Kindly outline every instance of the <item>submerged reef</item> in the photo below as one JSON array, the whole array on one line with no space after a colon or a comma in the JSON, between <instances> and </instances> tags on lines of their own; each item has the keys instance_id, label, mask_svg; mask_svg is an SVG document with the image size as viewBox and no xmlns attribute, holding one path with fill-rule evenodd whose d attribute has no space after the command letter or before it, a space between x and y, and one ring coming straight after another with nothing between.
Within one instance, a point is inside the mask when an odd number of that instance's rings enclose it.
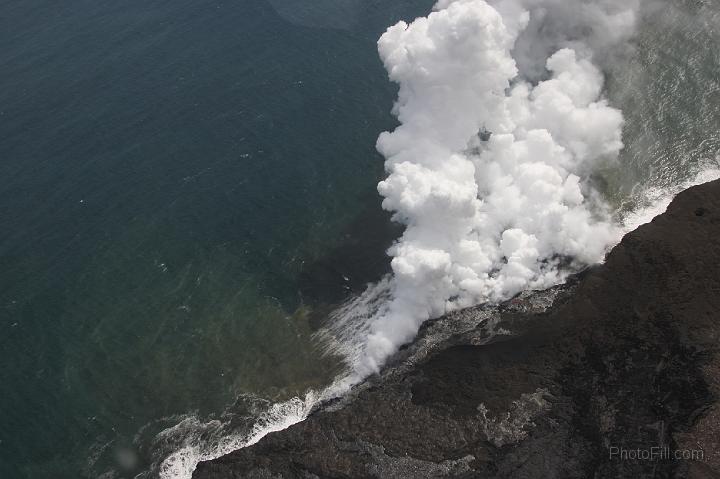
<instances>
[{"instance_id":1,"label":"submerged reef","mask_svg":"<svg viewBox=\"0 0 720 479\"><path fill-rule=\"evenodd\" d=\"M193 478L396 478L451 477L474 478L680 477L703 478L720 477L720 358L717 354L720 326L720 180L691 188L678 195L663 214L629 234L607 256L605 262L572 278L568 283L545 291L522 294L500 305L471 307L425 323L415 341L393 356L381 373L367 380L339 401L322 405L303 422L269 435L254 445L198 465Z\"/></svg>"}]
</instances>

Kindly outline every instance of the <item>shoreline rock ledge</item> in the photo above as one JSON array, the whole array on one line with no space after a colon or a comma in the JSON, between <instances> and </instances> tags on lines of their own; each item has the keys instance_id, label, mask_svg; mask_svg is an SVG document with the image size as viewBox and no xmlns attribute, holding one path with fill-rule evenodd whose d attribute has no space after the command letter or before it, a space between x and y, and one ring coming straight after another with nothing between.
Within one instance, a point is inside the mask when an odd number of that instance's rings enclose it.
<instances>
[{"instance_id":1,"label":"shoreline rock ledge","mask_svg":"<svg viewBox=\"0 0 720 479\"><path fill-rule=\"evenodd\" d=\"M720 180L690 188L677 196L666 212L629 234L609 253L604 264L588 269L565 285L543 292L525 293L499 306L479 306L454 313L424 325L416 341L398 353L381 375L370 379L341 401L321 407L300 424L267 436L255 445L198 465L193 479L264 478L411 478L450 477L473 478L720 478L720 258Z\"/></svg>"}]
</instances>

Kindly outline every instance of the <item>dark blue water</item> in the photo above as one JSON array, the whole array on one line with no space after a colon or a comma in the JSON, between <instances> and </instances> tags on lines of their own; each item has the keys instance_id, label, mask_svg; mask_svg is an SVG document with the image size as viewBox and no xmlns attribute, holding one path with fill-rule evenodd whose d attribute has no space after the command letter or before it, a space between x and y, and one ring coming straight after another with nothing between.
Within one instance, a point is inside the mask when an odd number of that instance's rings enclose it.
<instances>
[{"instance_id":1,"label":"dark blue water","mask_svg":"<svg viewBox=\"0 0 720 479\"><path fill-rule=\"evenodd\" d=\"M315 322L347 292L382 274L384 244L391 237L373 192L383 164L373 148L378 132L393 127L390 111L395 94L377 57L375 42L381 31L401 17L410 18L428 11L429 1L346 2L347 9L318 9L316 2L172 0L67 0L0 0L0 355L0 478L93 477L106 466L87 459L101 445L132 445L132 436L144 425L178 413L219 411L243 392L278 399L326 382L341 367L337 359L322 357L311 337Z\"/></svg>"},{"instance_id":2,"label":"dark blue water","mask_svg":"<svg viewBox=\"0 0 720 479\"><path fill-rule=\"evenodd\" d=\"M312 334L333 306L383 273L388 264L382 251L397 233L380 210L374 185L382 174L382 160L373 149L378 132L394 127L390 111L396 92L377 58L375 41L389 24L426 13L433 2L425 0L93 0L0 0L0 478L89 478L111 469L120 477L132 477L155 459L147 439L191 411L204 418L218 414L247 393L277 401L326 383L343 366L337 358L323 357ZM625 148L618 166L606 172L607 194L623 197L638 183L667 188L717 156L720 149L720 58L718 54L717 6L676 0L643 22L632 54L608 75L609 98L626 111ZM131 450L139 460L125 469L117 453Z\"/></svg>"}]
</instances>

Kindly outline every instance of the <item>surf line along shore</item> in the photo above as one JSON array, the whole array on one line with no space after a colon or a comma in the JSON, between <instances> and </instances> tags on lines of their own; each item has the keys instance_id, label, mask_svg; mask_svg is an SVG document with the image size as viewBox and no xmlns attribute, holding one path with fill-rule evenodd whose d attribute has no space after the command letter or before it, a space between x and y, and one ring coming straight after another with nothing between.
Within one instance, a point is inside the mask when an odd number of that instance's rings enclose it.
<instances>
[{"instance_id":1,"label":"surf line along shore","mask_svg":"<svg viewBox=\"0 0 720 479\"><path fill-rule=\"evenodd\" d=\"M720 358L717 353L720 303L720 181L713 181L681 192L663 214L629 234L609 253L604 264L587 269L564 285L537 293L525 293L496 307L476 306L447 315L424 325L416 340L393 357L381 374L368 380L341 403L319 411L288 429L268 435L254 445L197 466L193 479L236 477L514 477L636 477L652 470L661 477L705 477L720 473L720 403ZM634 449L702 450L701 460L618 460L610 455L610 447Z\"/></svg>"}]
</instances>

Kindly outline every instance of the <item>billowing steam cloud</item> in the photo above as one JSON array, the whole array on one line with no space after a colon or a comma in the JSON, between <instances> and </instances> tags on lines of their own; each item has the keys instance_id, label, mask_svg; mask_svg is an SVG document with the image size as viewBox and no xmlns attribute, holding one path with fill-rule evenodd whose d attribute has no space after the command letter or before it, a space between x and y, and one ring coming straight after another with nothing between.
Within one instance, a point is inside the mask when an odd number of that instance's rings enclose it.
<instances>
[{"instance_id":1,"label":"billowing steam cloud","mask_svg":"<svg viewBox=\"0 0 720 479\"><path fill-rule=\"evenodd\" d=\"M262 436L304 419L318 401L342 394L361 379L376 370L398 346L412 339L423 321L452 309L485 301L499 301L527 288L542 288L561 281L568 270L596 261L626 232L664 210L673 195L689 186L720 177L720 170L708 170L674 188L643 191L642 209L623 218L623 225L613 223L601 200L586 181L600 163L615 160L621 148L622 113L603 100L603 68L628 51L641 0L439 0L430 16L391 27L379 41L379 52L391 78L400 88L395 112L401 124L394 132L381 134L377 148L386 157L387 179L378 186L386 207L408 228L390 251L393 273L335 312L333 325L321 333L332 348L347 355L355 370L320 392L272 406L249 432L217 421L199 425L187 420L157 437L163 444L176 435L184 438L180 448L159 465L161 478L189 478L198 460L211 458L258 441ZM186 428L199 433L189 437Z\"/></svg>"},{"instance_id":2,"label":"billowing steam cloud","mask_svg":"<svg viewBox=\"0 0 720 479\"><path fill-rule=\"evenodd\" d=\"M355 359L358 375L375 372L388 356L414 336L423 321L459 307L507 298L524 289L547 287L562 280L561 262L577 265L601 261L608 247L619 239L622 231L610 222L601 202L583 179L599 162L612 161L621 149L622 114L602 99L603 77L593 58L609 56L610 47L632 33L638 2L535 0L501 0L490 4L483 0L440 0L432 14L408 24L401 22L388 29L378 42L380 55L392 81L400 85L395 111L401 126L380 136L377 146L386 159L387 178L378 185L385 209L394 212L394 218L407 226L404 234L390 250L392 261L391 299L368 322L365 340Z\"/></svg>"}]
</instances>

